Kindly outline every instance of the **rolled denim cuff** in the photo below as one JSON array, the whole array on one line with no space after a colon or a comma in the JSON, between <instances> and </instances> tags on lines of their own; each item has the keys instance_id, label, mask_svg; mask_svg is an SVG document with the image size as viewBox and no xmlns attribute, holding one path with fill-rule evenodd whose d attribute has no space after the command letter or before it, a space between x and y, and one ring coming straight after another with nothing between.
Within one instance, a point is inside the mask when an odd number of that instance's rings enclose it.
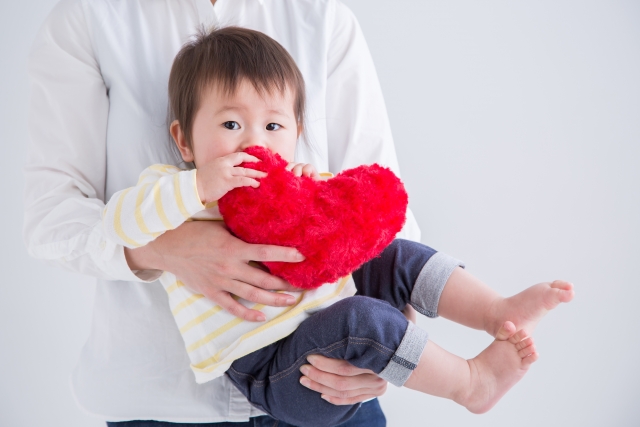
<instances>
[{"instance_id":1,"label":"rolled denim cuff","mask_svg":"<svg viewBox=\"0 0 640 427\"><path fill-rule=\"evenodd\" d=\"M398 348L392 357L389 363L379 375L382 378L390 383L399 387L403 386L417 365L428 340L428 336L426 332L415 326L412 322L408 322L407 330Z\"/></svg>"},{"instance_id":2,"label":"rolled denim cuff","mask_svg":"<svg viewBox=\"0 0 640 427\"><path fill-rule=\"evenodd\" d=\"M463 262L441 252L438 252L431 256L422 269L416 280L411 296L410 303L417 311L426 316L433 318L438 317L437 309L440 297L446 283L455 268L460 267L465 267Z\"/></svg>"}]
</instances>

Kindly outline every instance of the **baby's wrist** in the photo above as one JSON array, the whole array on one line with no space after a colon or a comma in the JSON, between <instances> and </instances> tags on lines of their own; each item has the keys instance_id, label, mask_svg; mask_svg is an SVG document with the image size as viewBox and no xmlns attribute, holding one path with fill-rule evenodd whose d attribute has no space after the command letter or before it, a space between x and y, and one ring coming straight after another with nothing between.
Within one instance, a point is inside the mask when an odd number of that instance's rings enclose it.
<instances>
[{"instance_id":1,"label":"baby's wrist","mask_svg":"<svg viewBox=\"0 0 640 427\"><path fill-rule=\"evenodd\" d=\"M200 202L204 205L210 201L207 199L201 177L201 176L196 169L196 189Z\"/></svg>"}]
</instances>

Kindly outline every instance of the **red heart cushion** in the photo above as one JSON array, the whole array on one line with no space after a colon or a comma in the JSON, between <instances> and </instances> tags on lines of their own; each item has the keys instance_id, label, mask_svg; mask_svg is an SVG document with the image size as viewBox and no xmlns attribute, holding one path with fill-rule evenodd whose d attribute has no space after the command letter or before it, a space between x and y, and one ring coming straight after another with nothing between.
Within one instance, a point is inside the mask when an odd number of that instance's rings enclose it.
<instances>
[{"instance_id":1,"label":"red heart cushion","mask_svg":"<svg viewBox=\"0 0 640 427\"><path fill-rule=\"evenodd\" d=\"M401 181L392 171L379 165L361 166L344 171L327 181L317 181L307 177L297 177L285 169L287 162L279 156L262 147L255 146L244 150L262 161L242 165L269 173L266 177L261 179L259 188L241 187L229 192L218 201L219 209L229 229L238 237L246 242L295 247L305 256L305 260L298 263L264 262L271 273L286 280L297 288L312 289L326 283L330 283L354 271L365 262L381 253L404 225L408 196Z\"/></svg>"}]
</instances>

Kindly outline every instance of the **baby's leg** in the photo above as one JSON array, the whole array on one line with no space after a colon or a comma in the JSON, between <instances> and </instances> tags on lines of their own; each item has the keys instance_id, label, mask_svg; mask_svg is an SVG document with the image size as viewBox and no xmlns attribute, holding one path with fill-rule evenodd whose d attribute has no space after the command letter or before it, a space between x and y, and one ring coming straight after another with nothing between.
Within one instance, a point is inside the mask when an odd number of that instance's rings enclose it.
<instances>
[{"instance_id":1,"label":"baby's leg","mask_svg":"<svg viewBox=\"0 0 640 427\"><path fill-rule=\"evenodd\" d=\"M535 285L510 298L503 298L495 291L462 268L463 264L455 259L421 244L396 238L383 252L380 256L366 263L352 275L360 294L387 301L401 311L408 303L419 312L430 317L440 316L472 328L484 330L494 336L505 321L512 321L518 329L525 329L532 332L539 321L548 311L554 308L561 302L570 302L574 294L571 283L561 281L557 281Z\"/></svg>"},{"instance_id":2,"label":"baby's leg","mask_svg":"<svg viewBox=\"0 0 640 427\"><path fill-rule=\"evenodd\" d=\"M357 410L359 405L336 406L322 399L320 394L307 388L300 384L300 367L307 362L307 355L316 354L345 360L357 367L371 370L396 385L401 386L411 374L418 363L427 340L426 333L407 321L402 313L385 302L371 298L356 296L340 301L308 318L290 335L274 344L235 361L226 374L251 403L278 419L293 425L306 426L318 426L337 425L349 419Z\"/></svg>"},{"instance_id":3,"label":"baby's leg","mask_svg":"<svg viewBox=\"0 0 640 427\"><path fill-rule=\"evenodd\" d=\"M359 405L336 406L324 401L319 394L301 385L299 367L306 363L306 357L312 354L321 354L328 357L342 359L357 367L370 370L397 386L405 386L426 393L451 399L473 412L486 412L525 374L529 366L537 357L532 341L523 330L517 333L512 323L506 322L497 339L476 358L466 361L445 351L427 340L426 333L407 321L400 312L386 303L372 298L356 296L341 301L305 320L294 333L276 343L235 361L226 374L251 403L277 419L293 425L305 426L320 426L335 425L345 422L357 411Z\"/></svg>"},{"instance_id":4,"label":"baby's leg","mask_svg":"<svg viewBox=\"0 0 640 427\"><path fill-rule=\"evenodd\" d=\"M450 399L463 406L473 413L484 413L491 409L509 389L519 381L538 358L533 341L524 330L516 332L513 323L506 322L497 333L497 339L475 358L466 360L445 351L432 342L428 342L418 365L406 382L404 386L432 395Z\"/></svg>"},{"instance_id":5,"label":"baby's leg","mask_svg":"<svg viewBox=\"0 0 640 427\"><path fill-rule=\"evenodd\" d=\"M396 239L377 257L364 264L352 274L355 283L358 290L358 294L386 301L396 308L401 311L409 304L419 312L429 317L437 317L439 298L446 283L453 271L463 264L456 259L422 244L402 239Z\"/></svg>"},{"instance_id":6,"label":"baby's leg","mask_svg":"<svg viewBox=\"0 0 640 427\"><path fill-rule=\"evenodd\" d=\"M573 285L565 281L557 280L553 282L538 283L511 297L505 299L481 281L463 269L458 268L454 270L448 279L439 298L438 309L438 315L469 327L484 330L494 337L505 321L512 321L518 329L524 329L532 333L538 323L548 312L556 307L562 302L570 302L574 296Z\"/></svg>"}]
</instances>

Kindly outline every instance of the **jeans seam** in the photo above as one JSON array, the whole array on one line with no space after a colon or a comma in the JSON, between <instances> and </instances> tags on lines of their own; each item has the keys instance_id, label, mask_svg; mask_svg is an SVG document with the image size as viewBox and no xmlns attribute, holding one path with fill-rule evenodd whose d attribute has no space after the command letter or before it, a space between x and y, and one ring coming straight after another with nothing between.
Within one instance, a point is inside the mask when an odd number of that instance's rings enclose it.
<instances>
[{"instance_id":1,"label":"jeans seam","mask_svg":"<svg viewBox=\"0 0 640 427\"><path fill-rule=\"evenodd\" d=\"M344 339L331 344L322 348L315 348L306 352L295 361L290 367L271 376L264 380L258 380L252 375L240 372L232 367L228 370L232 370L235 374L250 378L251 382L254 387L263 387L267 382L274 383L286 377L297 370L301 366L308 355L320 352L332 352L339 348L345 347L349 343L360 345L365 344L371 346L372 349L386 355L391 354L395 354L395 351L386 347L374 340L368 338L352 337L348 337Z\"/></svg>"}]
</instances>

